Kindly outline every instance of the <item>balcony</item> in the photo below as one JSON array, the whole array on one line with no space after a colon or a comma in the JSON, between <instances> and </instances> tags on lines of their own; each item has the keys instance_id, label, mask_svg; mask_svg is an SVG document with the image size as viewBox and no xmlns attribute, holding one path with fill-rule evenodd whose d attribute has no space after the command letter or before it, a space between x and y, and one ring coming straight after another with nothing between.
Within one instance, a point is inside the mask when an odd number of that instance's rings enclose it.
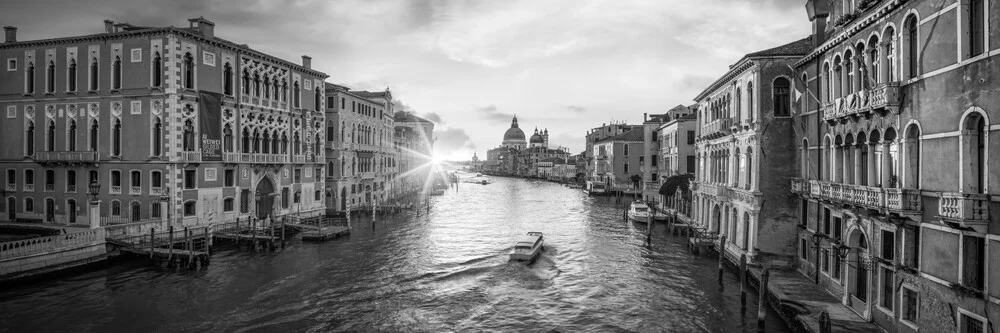
<instances>
[{"instance_id":1,"label":"balcony","mask_svg":"<svg viewBox=\"0 0 1000 333\"><path fill-rule=\"evenodd\" d=\"M33 192L34 190L34 185L32 184L25 184L24 187L23 191L29 192Z\"/></svg>"},{"instance_id":2,"label":"balcony","mask_svg":"<svg viewBox=\"0 0 1000 333\"><path fill-rule=\"evenodd\" d=\"M862 207L884 212L905 215L919 214L922 208L920 191L915 189L886 188L812 180L806 180L794 177L791 181L791 191L802 196L853 206Z\"/></svg>"},{"instance_id":3,"label":"balcony","mask_svg":"<svg viewBox=\"0 0 1000 333\"><path fill-rule=\"evenodd\" d=\"M919 190L911 189L887 188L886 190L886 207L889 211L901 214L918 214L922 211L921 196Z\"/></svg>"},{"instance_id":4,"label":"balcony","mask_svg":"<svg viewBox=\"0 0 1000 333\"><path fill-rule=\"evenodd\" d=\"M701 193L716 197L720 200L728 200L732 195L732 190L724 185L720 185L704 183L700 183L697 190Z\"/></svg>"},{"instance_id":5,"label":"balcony","mask_svg":"<svg viewBox=\"0 0 1000 333\"><path fill-rule=\"evenodd\" d=\"M44 187L44 192L53 192L55 191L55 187L54 184L45 184Z\"/></svg>"},{"instance_id":6,"label":"balcony","mask_svg":"<svg viewBox=\"0 0 1000 333\"><path fill-rule=\"evenodd\" d=\"M202 153L200 152L195 152L187 151L185 152L181 152L181 154L180 158L181 162L190 163L201 163L202 161Z\"/></svg>"},{"instance_id":7,"label":"balcony","mask_svg":"<svg viewBox=\"0 0 1000 333\"><path fill-rule=\"evenodd\" d=\"M61 162L72 163L89 162L93 163L98 161L98 153L93 151L86 151L82 152L74 151L40 151L35 153L33 159L37 162Z\"/></svg>"},{"instance_id":8,"label":"balcony","mask_svg":"<svg viewBox=\"0 0 1000 333\"><path fill-rule=\"evenodd\" d=\"M67 186L67 192L70 193L75 193L76 191L76 185L70 184L68 185Z\"/></svg>"},{"instance_id":9,"label":"balcony","mask_svg":"<svg viewBox=\"0 0 1000 333\"><path fill-rule=\"evenodd\" d=\"M141 186L130 186L130 189L129 194L132 195L140 195L142 194L142 190Z\"/></svg>"},{"instance_id":10,"label":"balcony","mask_svg":"<svg viewBox=\"0 0 1000 333\"><path fill-rule=\"evenodd\" d=\"M224 154L223 152L223 161L227 163L235 163L240 162L240 153L229 152L225 152Z\"/></svg>"},{"instance_id":11,"label":"balcony","mask_svg":"<svg viewBox=\"0 0 1000 333\"><path fill-rule=\"evenodd\" d=\"M244 163L259 164L284 164L288 163L288 156L281 154L270 154L248 153L240 154L240 162Z\"/></svg>"},{"instance_id":12,"label":"balcony","mask_svg":"<svg viewBox=\"0 0 1000 333\"><path fill-rule=\"evenodd\" d=\"M6 191L9 192L14 192L18 189L17 188L16 184L7 184L6 187Z\"/></svg>"},{"instance_id":13,"label":"balcony","mask_svg":"<svg viewBox=\"0 0 1000 333\"><path fill-rule=\"evenodd\" d=\"M791 192L796 194L803 195L809 195L809 183L801 178L791 178Z\"/></svg>"},{"instance_id":14,"label":"balcony","mask_svg":"<svg viewBox=\"0 0 1000 333\"><path fill-rule=\"evenodd\" d=\"M884 117L888 112L897 113L900 105L899 96L899 89L898 82L890 82L888 83L881 83L871 89L858 91L842 98L837 98L831 103L824 104L822 108L824 120L833 123L839 122L845 123L849 120L855 120L863 116L867 118L874 112Z\"/></svg>"},{"instance_id":15,"label":"balcony","mask_svg":"<svg viewBox=\"0 0 1000 333\"><path fill-rule=\"evenodd\" d=\"M162 187L152 187L149 195L160 196L164 194L163 189Z\"/></svg>"},{"instance_id":16,"label":"balcony","mask_svg":"<svg viewBox=\"0 0 1000 333\"><path fill-rule=\"evenodd\" d=\"M306 162L306 156L304 155L296 155L292 156L292 163L298 164L302 164Z\"/></svg>"},{"instance_id":17,"label":"balcony","mask_svg":"<svg viewBox=\"0 0 1000 333\"><path fill-rule=\"evenodd\" d=\"M731 133L731 129L733 122L731 118L720 118L722 119L717 119L708 123L702 127L701 137L705 139L712 139L720 137L727 135Z\"/></svg>"},{"instance_id":18,"label":"balcony","mask_svg":"<svg viewBox=\"0 0 1000 333\"><path fill-rule=\"evenodd\" d=\"M114 185L110 187L109 195L110 194L121 194L122 192L122 186L114 186Z\"/></svg>"},{"instance_id":19,"label":"balcony","mask_svg":"<svg viewBox=\"0 0 1000 333\"><path fill-rule=\"evenodd\" d=\"M731 190L733 199L744 202L758 209L762 204L763 199L762 194L753 192L753 191L736 188Z\"/></svg>"},{"instance_id":20,"label":"balcony","mask_svg":"<svg viewBox=\"0 0 1000 333\"><path fill-rule=\"evenodd\" d=\"M939 215L944 222L960 224L963 227L967 227L972 228L979 232L986 232L989 222L989 213L988 208L989 196L985 194L970 194L949 192L941 194L938 206Z\"/></svg>"}]
</instances>

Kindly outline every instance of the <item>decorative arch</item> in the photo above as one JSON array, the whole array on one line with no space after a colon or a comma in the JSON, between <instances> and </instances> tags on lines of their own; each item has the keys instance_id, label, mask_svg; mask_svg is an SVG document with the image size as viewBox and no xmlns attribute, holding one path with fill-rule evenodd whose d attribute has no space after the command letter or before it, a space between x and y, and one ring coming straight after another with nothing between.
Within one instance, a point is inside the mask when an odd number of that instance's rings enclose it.
<instances>
[{"instance_id":1,"label":"decorative arch","mask_svg":"<svg viewBox=\"0 0 1000 333\"><path fill-rule=\"evenodd\" d=\"M921 153L922 149L921 126L917 120L911 119L904 128L904 132L902 136L903 155L903 169L901 183L904 188L919 189L920 185Z\"/></svg>"},{"instance_id":2,"label":"decorative arch","mask_svg":"<svg viewBox=\"0 0 1000 333\"><path fill-rule=\"evenodd\" d=\"M974 106L969 108L963 113L959 125L960 141L959 139L960 186L959 191L965 193L972 193L976 194L987 193L988 188L989 152L989 132L990 122L987 113L981 107Z\"/></svg>"}]
</instances>

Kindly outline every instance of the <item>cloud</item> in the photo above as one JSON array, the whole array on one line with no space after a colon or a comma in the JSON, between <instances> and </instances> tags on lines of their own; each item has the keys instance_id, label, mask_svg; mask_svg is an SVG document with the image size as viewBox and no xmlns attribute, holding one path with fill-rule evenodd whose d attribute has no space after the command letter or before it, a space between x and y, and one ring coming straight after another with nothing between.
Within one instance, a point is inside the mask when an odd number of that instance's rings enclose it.
<instances>
[{"instance_id":1,"label":"cloud","mask_svg":"<svg viewBox=\"0 0 1000 333\"><path fill-rule=\"evenodd\" d=\"M437 125L441 125L445 124L441 117L441 116L436 113L432 112L421 115L422 118L429 120L437 124Z\"/></svg>"},{"instance_id":2,"label":"cloud","mask_svg":"<svg viewBox=\"0 0 1000 333\"><path fill-rule=\"evenodd\" d=\"M570 105L566 108L570 111L574 113L582 113L586 111L587 109L584 107L576 105Z\"/></svg>"},{"instance_id":3,"label":"cloud","mask_svg":"<svg viewBox=\"0 0 1000 333\"><path fill-rule=\"evenodd\" d=\"M464 129L444 127L439 129L435 129L435 134L436 140L434 144L435 153L439 156L452 156L456 151L465 150L474 150L476 147L469 136Z\"/></svg>"},{"instance_id":4,"label":"cloud","mask_svg":"<svg viewBox=\"0 0 1000 333\"><path fill-rule=\"evenodd\" d=\"M515 114L507 113L499 111L497 107L491 104L486 106L480 107L476 109L477 113L479 119L484 119L490 122L497 123L505 123L511 121Z\"/></svg>"}]
</instances>

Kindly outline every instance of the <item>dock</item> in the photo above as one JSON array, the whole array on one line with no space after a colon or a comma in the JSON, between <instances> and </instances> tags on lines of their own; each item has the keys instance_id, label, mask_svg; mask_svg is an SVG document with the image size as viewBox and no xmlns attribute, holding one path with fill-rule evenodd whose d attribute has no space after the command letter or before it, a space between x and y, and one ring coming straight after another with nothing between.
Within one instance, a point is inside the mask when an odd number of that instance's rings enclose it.
<instances>
[{"instance_id":1,"label":"dock","mask_svg":"<svg viewBox=\"0 0 1000 333\"><path fill-rule=\"evenodd\" d=\"M292 216L285 219L283 224L291 228L295 228L301 231L301 236L303 241L324 241L350 234L351 224L349 219L318 216L314 217L301 218Z\"/></svg>"}]
</instances>

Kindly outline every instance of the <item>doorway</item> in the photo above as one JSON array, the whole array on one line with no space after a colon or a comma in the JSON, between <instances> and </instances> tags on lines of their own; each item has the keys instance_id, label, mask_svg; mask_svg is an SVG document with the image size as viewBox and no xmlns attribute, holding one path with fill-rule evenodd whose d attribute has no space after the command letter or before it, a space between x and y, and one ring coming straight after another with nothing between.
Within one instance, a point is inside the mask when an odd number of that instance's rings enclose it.
<instances>
[{"instance_id":1,"label":"doorway","mask_svg":"<svg viewBox=\"0 0 1000 333\"><path fill-rule=\"evenodd\" d=\"M274 184L268 177L264 177L258 184L256 190L256 214L258 219L264 219L272 214L274 199Z\"/></svg>"},{"instance_id":2,"label":"doorway","mask_svg":"<svg viewBox=\"0 0 1000 333\"><path fill-rule=\"evenodd\" d=\"M72 224L77 222L77 217L76 219L77 212L77 208L75 200L68 200L67 203L67 214L68 222Z\"/></svg>"},{"instance_id":3,"label":"doorway","mask_svg":"<svg viewBox=\"0 0 1000 333\"><path fill-rule=\"evenodd\" d=\"M46 199L45 208L45 222L52 223L56 222L55 221L55 204L54 199L48 198L50 199Z\"/></svg>"},{"instance_id":4,"label":"doorway","mask_svg":"<svg viewBox=\"0 0 1000 333\"><path fill-rule=\"evenodd\" d=\"M12 222L16 221L16 199L12 197L11 197L7 199L6 209L7 208L8 221Z\"/></svg>"}]
</instances>

